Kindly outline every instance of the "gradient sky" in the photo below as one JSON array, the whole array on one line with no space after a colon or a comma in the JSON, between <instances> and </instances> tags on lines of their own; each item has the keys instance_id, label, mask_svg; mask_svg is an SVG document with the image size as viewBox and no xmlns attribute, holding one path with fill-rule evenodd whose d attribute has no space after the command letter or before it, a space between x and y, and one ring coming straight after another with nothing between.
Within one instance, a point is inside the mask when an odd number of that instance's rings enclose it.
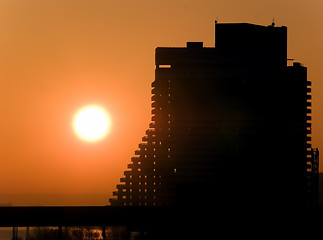
<instances>
[{"instance_id":1,"label":"gradient sky","mask_svg":"<svg viewBox=\"0 0 323 240\"><path fill-rule=\"evenodd\" d=\"M141 0L134 1L86 0L0 0L0 107L1 111L0 128L0 196L17 193L50 193L107 194L107 201L119 180L144 135L150 121L151 83L154 79L154 51L157 46L185 46L187 41L203 41L205 46L214 47L214 20L221 22L245 22L269 26L274 18L277 26L288 26L288 58L293 58L308 67L308 77L313 83L313 145L323 150L323 116L319 109L323 103L322 61L323 51L323 27L323 0L272 0L268 1L256 0L169 0L163 1ZM107 138L100 142L93 144L83 142L76 137L70 124L76 111L83 106L92 103L100 104L106 108L112 119L112 129Z\"/></svg>"}]
</instances>

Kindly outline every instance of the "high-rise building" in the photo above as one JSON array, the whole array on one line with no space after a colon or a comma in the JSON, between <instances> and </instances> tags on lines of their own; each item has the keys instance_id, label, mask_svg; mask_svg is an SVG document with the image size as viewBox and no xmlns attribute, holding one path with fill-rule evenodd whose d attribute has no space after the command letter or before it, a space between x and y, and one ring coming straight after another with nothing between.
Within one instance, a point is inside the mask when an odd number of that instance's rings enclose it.
<instances>
[{"instance_id":1,"label":"high-rise building","mask_svg":"<svg viewBox=\"0 0 323 240\"><path fill-rule=\"evenodd\" d=\"M188 42L185 48L156 48L156 60L155 80L152 84L152 121L135 154L129 167L114 193L116 198L110 199L111 205L154 206L184 205L193 204L218 204L228 206L240 205L257 206L266 204L272 206L311 206L317 203L318 151L311 146L311 82L307 80L307 68L296 62L288 64L287 53L287 27L264 26L242 23L216 23L216 32L215 47L204 47L202 42Z\"/></svg>"}]
</instances>

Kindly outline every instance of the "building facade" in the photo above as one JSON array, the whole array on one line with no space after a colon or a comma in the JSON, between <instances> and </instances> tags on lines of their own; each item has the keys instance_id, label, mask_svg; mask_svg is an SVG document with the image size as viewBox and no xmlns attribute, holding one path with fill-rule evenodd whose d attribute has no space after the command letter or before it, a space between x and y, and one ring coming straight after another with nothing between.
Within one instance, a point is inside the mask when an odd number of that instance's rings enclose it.
<instances>
[{"instance_id":1,"label":"building facade","mask_svg":"<svg viewBox=\"0 0 323 240\"><path fill-rule=\"evenodd\" d=\"M235 206L239 205L250 206L311 206L317 204L318 158L318 151L311 147L311 82L307 80L307 68L296 62L287 65L287 27L264 26L242 23L216 23L215 48L204 47L202 42L188 42L185 48L157 48L155 58L156 65L155 79L152 85L152 121L135 154L114 194L115 198L110 199L111 205L134 206L214 205Z\"/></svg>"}]
</instances>

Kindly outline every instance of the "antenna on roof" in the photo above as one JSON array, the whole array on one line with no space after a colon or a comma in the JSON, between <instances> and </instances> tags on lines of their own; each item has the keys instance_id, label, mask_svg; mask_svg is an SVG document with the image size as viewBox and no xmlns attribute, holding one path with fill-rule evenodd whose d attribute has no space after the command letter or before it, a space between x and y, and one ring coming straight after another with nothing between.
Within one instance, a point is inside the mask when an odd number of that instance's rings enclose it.
<instances>
[{"instance_id":1,"label":"antenna on roof","mask_svg":"<svg viewBox=\"0 0 323 240\"><path fill-rule=\"evenodd\" d=\"M275 25L275 18L273 18L272 25L270 26L274 27Z\"/></svg>"}]
</instances>

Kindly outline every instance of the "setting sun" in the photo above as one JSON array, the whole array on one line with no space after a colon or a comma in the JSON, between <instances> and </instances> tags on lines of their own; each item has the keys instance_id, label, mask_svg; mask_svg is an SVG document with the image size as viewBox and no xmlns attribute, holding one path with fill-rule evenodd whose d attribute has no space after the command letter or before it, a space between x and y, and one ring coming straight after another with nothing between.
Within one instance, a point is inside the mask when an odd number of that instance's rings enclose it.
<instances>
[{"instance_id":1,"label":"setting sun","mask_svg":"<svg viewBox=\"0 0 323 240\"><path fill-rule=\"evenodd\" d=\"M73 122L73 128L76 133L81 139L89 142L93 142L98 141L102 139L106 136L110 129L111 123L110 119L105 109L97 105L89 105L84 107L76 113Z\"/></svg>"}]
</instances>

